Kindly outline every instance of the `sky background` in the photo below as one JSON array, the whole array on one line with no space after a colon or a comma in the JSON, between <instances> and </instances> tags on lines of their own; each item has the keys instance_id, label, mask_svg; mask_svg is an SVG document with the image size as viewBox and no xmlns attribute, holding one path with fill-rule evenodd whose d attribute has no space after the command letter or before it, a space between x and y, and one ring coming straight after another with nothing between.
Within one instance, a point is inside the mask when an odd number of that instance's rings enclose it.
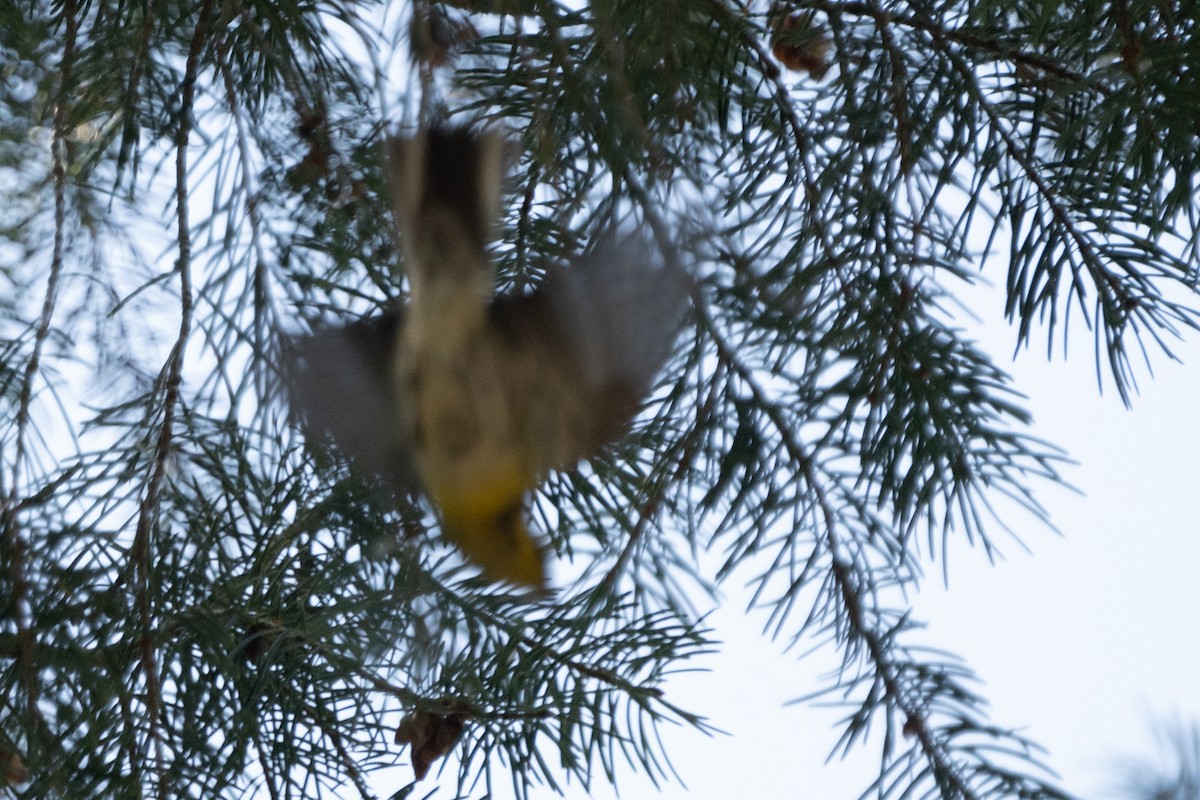
<instances>
[{"instance_id":1,"label":"sky background","mask_svg":"<svg viewBox=\"0 0 1200 800\"><path fill-rule=\"evenodd\" d=\"M1200 642L1198 638L1200 547L1197 519L1200 491L1195 465L1200 446L1200 336L1188 336L1174 351L1185 363L1173 363L1161 353L1152 355L1153 379L1143 369L1131 410L1125 407L1107 379L1103 395L1098 389L1091 335L1081 327L1072 332L1070 358L1047 360L1044 336L1013 360L1015 333L1003 320L999 289L972 289L965 293L982 320L966 327L1013 377L1034 415L1033 433L1062 447L1078 463L1064 468L1065 477L1083 494L1045 483L1038 493L1059 531L1058 535L1026 515L1009 518L1030 553L997 527L993 531L1004 558L994 565L960 539L950 547L949 586L943 585L941 561L929 565L921 593L913 599L916 616L929 624L922 641L961 656L983 681L979 691L991 702L992 722L1018 729L1050 750L1047 759L1061 777L1061 785L1081 798L1117 798L1130 761L1158 762L1164 756L1151 731L1153 721L1200 720ZM617 787L621 797L710 798L787 796L833 800L857 798L878 773L878 749L870 744L846 761L825 762L841 731L841 710L786 703L818 686L829 652L799 660L760 634L763 615L743 613L747 602L729 585L723 606L711 619L724 652L701 663L711 671L680 676L665 687L672 702L702 713L729 735L709 737L681 728L664 737L674 765L688 786L669 785L658 795L643 777L625 775ZM593 787L592 798L614 797L611 787ZM988 274L1004 266L990 262Z\"/></svg>"}]
</instances>

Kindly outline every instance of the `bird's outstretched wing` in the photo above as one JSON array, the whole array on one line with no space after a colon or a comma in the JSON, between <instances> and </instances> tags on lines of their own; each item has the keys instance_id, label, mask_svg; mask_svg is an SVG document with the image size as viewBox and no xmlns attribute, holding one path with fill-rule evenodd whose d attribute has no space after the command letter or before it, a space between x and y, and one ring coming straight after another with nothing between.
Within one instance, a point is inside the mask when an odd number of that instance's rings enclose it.
<instances>
[{"instance_id":1,"label":"bird's outstretched wing","mask_svg":"<svg viewBox=\"0 0 1200 800\"><path fill-rule=\"evenodd\" d=\"M532 387L534 391L512 392L513 396L528 398L518 412L533 449L536 472L569 468L623 436L669 356L681 324L689 293L689 281L679 268L666 265L643 238L607 236L588 254L549 271L540 287L530 294L497 296L489 308L489 322L508 344L509 365L504 378Z\"/></svg>"},{"instance_id":2,"label":"bird's outstretched wing","mask_svg":"<svg viewBox=\"0 0 1200 800\"><path fill-rule=\"evenodd\" d=\"M293 409L309 435L330 439L364 472L385 478L394 488L407 495L417 488L417 479L412 461L410 436L394 396L395 388L391 374L403 316L399 311L392 311L343 326L318 328L312 334L293 338L285 347L285 375Z\"/></svg>"}]
</instances>

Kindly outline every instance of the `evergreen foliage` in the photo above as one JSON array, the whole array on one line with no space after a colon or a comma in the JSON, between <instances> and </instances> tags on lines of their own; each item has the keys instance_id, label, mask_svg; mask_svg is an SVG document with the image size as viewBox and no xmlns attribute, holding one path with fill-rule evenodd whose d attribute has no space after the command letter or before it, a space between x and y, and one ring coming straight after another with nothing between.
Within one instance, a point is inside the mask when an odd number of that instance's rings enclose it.
<instances>
[{"instance_id":1,"label":"evergreen foliage","mask_svg":"<svg viewBox=\"0 0 1200 800\"><path fill-rule=\"evenodd\" d=\"M1200 800L1200 725L1194 721L1187 723L1177 720L1154 720L1153 728L1159 749L1158 758L1152 761L1127 761L1121 768L1124 778L1121 796L1130 800Z\"/></svg>"},{"instance_id":2,"label":"evergreen foliage","mask_svg":"<svg viewBox=\"0 0 1200 800\"><path fill-rule=\"evenodd\" d=\"M1015 505L1041 519L1036 487L1057 479L1061 453L1035 436L1016 388L956 323L955 291L981 274L1003 285L1020 344L1062 341L1071 318L1094 332L1098 375L1128 399L1142 366L1197 320L1196 172L1200 155L1200 6L1192 0L789 0L772 8L761 0L421 0L400 4L320 0L0 0L0 664L0 785L20 797L375 797L374 769L457 753L459 792L609 780L626 765L673 780L655 731L666 721L704 727L703 709L676 708L662 682L714 645L692 606L716 584L748 578L776 636L840 652L841 668L824 686L794 689L846 705L839 751L882 727L879 777L861 788L872 797L1062 798L1025 738L990 724L966 666L915 645L904 593L954 537L992 548L1000 509ZM496 247L499 288L532 286L547 264L577 253L614 219L637 220L666 242L696 280L689 326L634 434L604 457L544 484L531 515L557 557L556 596L531 604L477 580L440 538L429 508L403 510L332 455L307 448L278 394L279 337L319 321L344 321L394 303L404 294L379 155L387 131L445 121L502 126L517 144Z\"/></svg>"}]
</instances>

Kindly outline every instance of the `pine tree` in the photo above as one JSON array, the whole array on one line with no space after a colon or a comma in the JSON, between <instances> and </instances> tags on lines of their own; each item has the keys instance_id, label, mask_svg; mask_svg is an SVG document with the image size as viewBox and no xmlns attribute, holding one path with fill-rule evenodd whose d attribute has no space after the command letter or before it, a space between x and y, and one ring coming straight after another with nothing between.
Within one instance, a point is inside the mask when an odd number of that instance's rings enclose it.
<instances>
[{"instance_id":1,"label":"pine tree","mask_svg":"<svg viewBox=\"0 0 1200 800\"><path fill-rule=\"evenodd\" d=\"M1133 800L1200 800L1200 724L1174 719L1154 719L1151 724L1159 756L1150 761L1128 759L1122 766L1123 779L1121 796Z\"/></svg>"},{"instance_id":2,"label":"pine tree","mask_svg":"<svg viewBox=\"0 0 1200 800\"><path fill-rule=\"evenodd\" d=\"M1042 519L1037 487L1057 480L1062 455L1034 432L1015 386L955 323L954 292L981 274L1003 284L1019 344L1059 342L1072 316L1094 332L1099 373L1128 400L1143 360L1169 355L1173 336L1197 323L1196 166L1200 145L1200 6L1190 0L895 0L595 0L416 0L412 3L4 0L1 6L0 403L0 784L22 797L374 797L372 770L408 760L418 774L451 751L460 758L459 791L510 783L522 798L537 784L606 780L624 764L671 779L654 732L665 721L704 727L703 710L673 706L664 678L713 646L693 603L731 575L750 576L778 637L839 652L842 668L826 685L794 688L848 707L840 748L856 745L872 724L885 730L872 797L1061 798L1026 738L991 725L963 663L915 646L904 593L952 537L992 548L1002 498ZM597 459L540 487L530 517L554 552L556 594L534 604L474 578L421 503L404 507L301 434L278 391L280 338L320 321L347 321L395 303L405 292L381 165L381 140L396 129L445 123L499 126L515 143L495 252L499 289L520 291L619 219L650 229L695 278L688 328L632 434ZM722 554L720 569L705 573L699 551Z\"/></svg>"}]
</instances>

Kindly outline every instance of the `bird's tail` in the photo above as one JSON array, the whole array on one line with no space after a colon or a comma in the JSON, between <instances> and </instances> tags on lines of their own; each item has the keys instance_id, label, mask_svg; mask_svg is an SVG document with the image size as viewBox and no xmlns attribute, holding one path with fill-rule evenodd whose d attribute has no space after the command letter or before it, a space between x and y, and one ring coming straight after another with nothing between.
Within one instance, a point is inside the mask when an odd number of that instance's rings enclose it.
<instances>
[{"instance_id":1,"label":"bird's tail","mask_svg":"<svg viewBox=\"0 0 1200 800\"><path fill-rule=\"evenodd\" d=\"M426 230L421 217L433 213L451 215L459 220L463 230L482 251L491 237L492 226L498 214L498 206L505 165L505 141L498 132L477 133L464 128L435 128L415 137L390 137L387 143L387 172L395 218L402 236L420 237Z\"/></svg>"}]
</instances>

